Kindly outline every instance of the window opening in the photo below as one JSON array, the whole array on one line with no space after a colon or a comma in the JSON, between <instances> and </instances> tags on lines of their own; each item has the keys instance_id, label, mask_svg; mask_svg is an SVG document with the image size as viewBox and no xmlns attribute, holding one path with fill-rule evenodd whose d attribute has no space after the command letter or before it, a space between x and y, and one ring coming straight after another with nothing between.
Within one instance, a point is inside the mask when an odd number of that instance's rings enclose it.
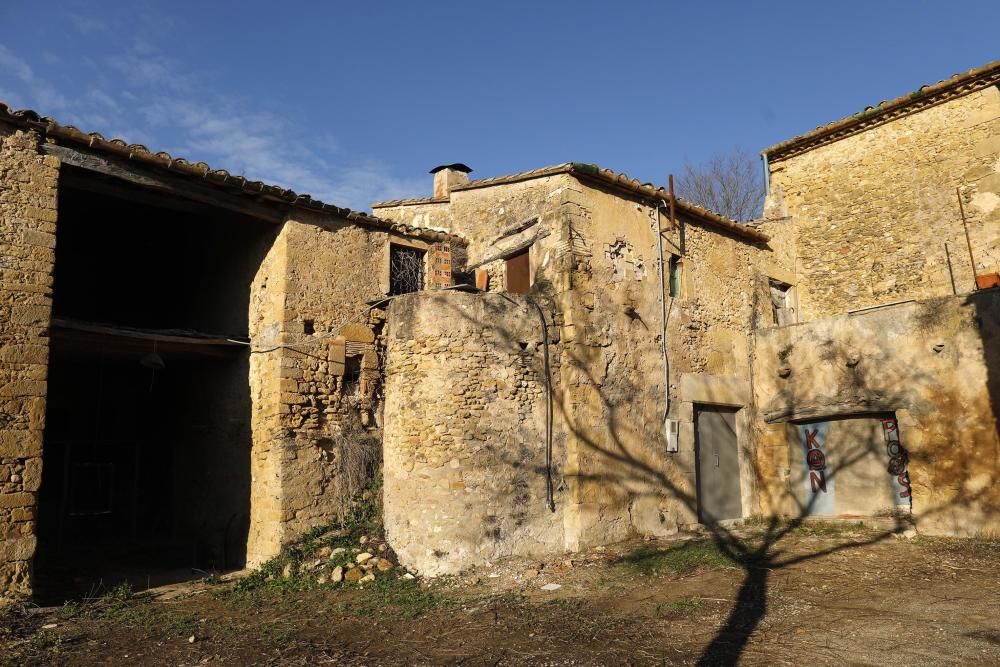
<instances>
[{"instance_id":1,"label":"window opening","mask_svg":"<svg viewBox=\"0 0 1000 667\"><path fill-rule=\"evenodd\" d=\"M419 291L424 289L425 273L425 251L415 248L404 246L390 245L390 288L389 295L396 295Z\"/></svg>"},{"instance_id":2,"label":"window opening","mask_svg":"<svg viewBox=\"0 0 1000 667\"><path fill-rule=\"evenodd\" d=\"M672 254L669 261L669 296L673 298L680 298L681 294L681 276L682 262L680 257Z\"/></svg>"},{"instance_id":3,"label":"window opening","mask_svg":"<svg viewBox=\"0 0 1000 667\"><path fill-rule=\"evenodd\" d=\"M796 322L794 305L792 295L792 288L790 285L773 280L769 280L769 289L771 300L773 325L780 326Z\"/></svg>"},{"instance_id":4,"label":"window opening","mask_svg":"<svg viewBox=\"0 0 1000 667\"><path fill-rule=\"evenodd\" d=\"M518 293L525 294L529 292L530 288L530 273L529 250L525 249L524 251L506 258L506 291L509 293Z\"/></svg>"}]
</instances>

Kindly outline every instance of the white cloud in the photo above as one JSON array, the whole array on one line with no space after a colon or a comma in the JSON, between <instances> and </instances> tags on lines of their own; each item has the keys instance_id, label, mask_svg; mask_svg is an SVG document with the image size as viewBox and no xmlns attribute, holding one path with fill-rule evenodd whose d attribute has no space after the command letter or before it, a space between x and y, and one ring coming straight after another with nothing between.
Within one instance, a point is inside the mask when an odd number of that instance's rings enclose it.
<instances>
[{"instance_id":1,"label":"white cloud","mask_svg":"<svg viewBox=\"0 0 1000 667\"><path fill-rule=\"evenodd\" d=\"M316 134L313 127L303 127L284 114L227 92L208 74L190 72L158 48L156 42L138 34L126 51L110 56L79 59L79 63L91 76L75 76L64 93L36 74L31 65L0 44L0 66L21 84L13 87L39 113L53 113L62 122L74 124L84 131L97 131L109 138L118 136L131 143L141 143L154 151L165 150L177 157L203 162L237 175L286 187L334 205L366 210L372 201L413 196L429 188L423 179L401 179L395 176L391 165L363 156L346 156L332 133ZM69 20L79 32L102 30L102 23L74 17Z\"/></svg>"},{"instance_id":2,"label":"white cloud","mask_svg":"<svg viewBox=\"0 0 1000 667\"><path fill-rule=\"evenodd\" d=\"M5 70L13 77L23 83L22 100L26 106L34 107L42 113L47 113L43 110L59 110L65 108L67 98L54 87L36 75L28 63L14 54L10 49L0 43L0 70ZM7 102L14 103L15 99Z\"/></svg>"}]
</instances>

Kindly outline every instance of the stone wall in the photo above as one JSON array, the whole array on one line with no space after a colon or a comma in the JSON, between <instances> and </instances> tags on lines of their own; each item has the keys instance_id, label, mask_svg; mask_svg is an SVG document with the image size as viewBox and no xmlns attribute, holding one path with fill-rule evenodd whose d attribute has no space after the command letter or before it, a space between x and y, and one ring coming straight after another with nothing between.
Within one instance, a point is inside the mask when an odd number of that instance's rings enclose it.
<instances>
[{"instance_id":1,"label":"stone wall","mask_svg":"<svg viewBox=\"0 0 1000 667\"><path fill-rule=\"evenodd\" d=\"M451 572L502 556L549 553L563 549L563 490L555 491L557 512L552 512L547 503L545 381L543 329L536 310L524 296L479 295L456 292L411 294L394 300L388 311L384 485L385 524L388 538L405 564L429 575ZM551 472L554 487L564 488L565 456L564 429L557 427ZM558 391L560 347L553 339L549 344L550 374L554 391Z\"/></svg>"},{"instance_id":2,"label":"stone wall","mask_svg":"<svg viewBox=\"0 0 1000 667\"><path fill-rule=\"evenodd\" d=\"M1000 442L996 429L997 401L1000 391L1000 292L992 290L969 295L942 297L757 332L754 388L762 419L757 458L762 486L761 499L765 511L794 515L798 510L792 472L794 451L801 446L789 426L790 421L816 421L840 416L895 413L901 442L908 451L913 513L922 532L972 535L981 532L996 534L1000 527L1000 497L997 462L1000 458Z\"/></svg>"},{"instance_id":3,"label":"stone wall","mask_svg":"<svg viewBox=\"0 0 1000 667\"><path fill-rule=\"evenodd\" d=\"M770 165L772 193L766 210L772 215L792 215L797 247L798 290L803 316L812 319L878 304L952 294L952 274L958 294L972 291L974 284L956 193L959 187L967 215L977 273L1000 271L1000 92L995 86L937 105Z\"/></svg>"},{"instance_id":4,"label":"stone wall","mask_svg":"<svg viewBox=\"0 0 1000 667\"><path fill-rule=\"evenodd\" d=\"M52 284L57 210L56 193L59 163L55 158L39 156L37 149L38 138L34 134L0 126L0 597L29 594L31 589L31 562L36 546L36 504L41 478L48 353L48 330L51 311Z\"/></svg>"},{"instance_id":5,"label":"stone wall","mask_svg":"<svg viewBox=\"0 0 1000 667\"><path fill-rule=\"evenodd\" d=\"M253 399L253 435L251 509L248 563L255 566L277 553L282 543L316 525L333 519L341 512L338 484L340 436L346 419L371 418L371 396L362 396L360 373L349 382L346 374L348 337L352 344L352 357L361 357L368 366L374 364L374 338L365 301L384 295L379 271L388 235L332 220L298 214L286 221L254 281L251 300L250 327L252 349L250 379Z\"/></svg>"},{"instance_id":6,"label":"stone wall","mask_svg":"<svg viewBox=\"0 0 1000 667\"><path fill-rule=\"evenodd\" d=\"M346 466L357 465L359 458L378 459L381 436L384 303L371 307L388 292L389 243L407 244L427 251L427 286L451 284L450 243L430 243L414 237L404 237L323 216L298 212L288 219L255 278L252 290L250 325L252 348L250 381L253 395L253 433L251 512L248 563L255 566L278 552L281 544L313 527L338 518L352 489L345 486Z\"/></svg>"}]
</instances>

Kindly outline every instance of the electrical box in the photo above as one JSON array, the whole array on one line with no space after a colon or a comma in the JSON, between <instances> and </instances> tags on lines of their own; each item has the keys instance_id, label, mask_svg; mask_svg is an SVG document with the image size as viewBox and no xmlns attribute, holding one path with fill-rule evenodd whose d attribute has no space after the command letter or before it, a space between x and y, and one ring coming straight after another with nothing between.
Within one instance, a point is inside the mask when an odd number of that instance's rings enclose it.
<instances>
[{"instance_id":1,"label":"electrical box","mask_svg":"<svg viewBox=\"0 0 1000 667\"><path fill-rule=\"evenodd\" d=\"M666 452L670 453L674 453L679 451L679 430L680 424L679 420L673 419L666 419L665 424Z\"/></svg>"}]
</instances>

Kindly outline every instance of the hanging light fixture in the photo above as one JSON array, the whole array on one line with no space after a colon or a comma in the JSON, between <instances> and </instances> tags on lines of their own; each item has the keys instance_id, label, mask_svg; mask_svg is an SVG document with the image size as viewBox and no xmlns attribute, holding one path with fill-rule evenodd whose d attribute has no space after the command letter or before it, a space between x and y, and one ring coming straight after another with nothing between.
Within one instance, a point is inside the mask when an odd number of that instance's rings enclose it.
<instances>
[{"instance_id":1,"label":"hanging light fixture","mask_svg":"<svg viewBox=\"0 0 1000 667\"><path fill-rule=\"evenodd\" d=\"M157 352L157 342L153 341L153 351L142 357L139 362L140 365L151 370L151 379L149 391L152 392L155 381L155 375L157 371L165 369L165 363L163 359Z\"/></svg>"}]
</instances>

